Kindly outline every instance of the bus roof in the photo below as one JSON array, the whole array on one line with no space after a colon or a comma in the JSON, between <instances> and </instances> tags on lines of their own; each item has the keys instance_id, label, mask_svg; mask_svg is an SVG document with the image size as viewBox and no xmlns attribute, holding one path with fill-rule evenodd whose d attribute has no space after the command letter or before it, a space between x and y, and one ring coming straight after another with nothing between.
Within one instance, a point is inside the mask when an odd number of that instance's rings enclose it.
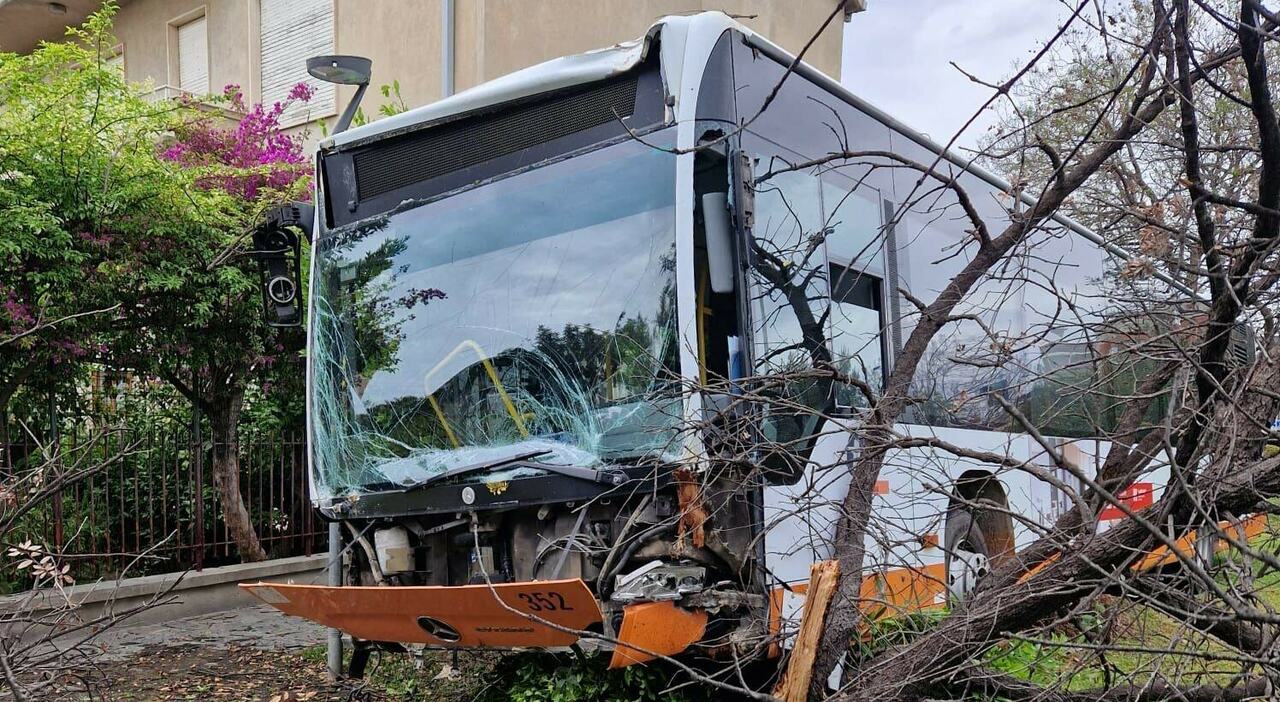
<instances>
[{"instance_id":1,"label":"bus roof","mask_svg":"<svg viewBox=\"0 0 1280 702\"><path fill-rule=\"evenodd\" d=\"M796 58L777 45L721 12L710 11L687 15L667 16L654 23L642 37L606 48L550 60L483 83L441 100L363 125L329 137L319 144L322 151L338 150L401 134L469 112L529 96L605 79L628 71L645 59L655 39L659 37L668 95L678 100L683 91L671 82L679 79L686 45L714 43L724 31L732 29L740 33L750 45L784 65L790 65ZM801 60L794 71L889 128L1004 192L1013 192L1012 184L968 158L946 148L931 138L856 95L835 80ZM1122 258L1130 258L1129 253L1110 243L1085 226L1061 214L1054 214L1054 221ZM1189 293L1184 286L1161 275L1162 279ZM1027 203L1035 200L1025 191L1020 197Z\"/></svg>"},{"instance_id":2,"label":"bus roof","mask_svg":"<svg viewBox=\"0 0 1280 702\"><path fill-rule=\"evenodd\" d=\"M625 72L639 64L647 54L650 39L660 30L664 20L652 26L644 37L607 48L554 59L499 77L440 100L333 135L320 143L321 150L332 150L391 136L454 116L529 96L605 79Z\"/></svg>"}]
</instances>

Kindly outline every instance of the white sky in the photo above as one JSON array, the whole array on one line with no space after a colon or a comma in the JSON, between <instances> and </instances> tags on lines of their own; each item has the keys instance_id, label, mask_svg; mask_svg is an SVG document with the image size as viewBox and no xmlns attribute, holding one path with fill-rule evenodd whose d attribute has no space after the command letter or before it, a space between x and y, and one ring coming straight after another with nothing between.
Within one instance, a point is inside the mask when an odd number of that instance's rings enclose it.
<instances>
[{"instance_id":1,"label":"white sky","mask_svg":"<svg viewBox=\"0 0 1280 702\"><path fill-rule=\"evenodd\" d=\"M845 24L842 82L854 93L944 144L991 95L992 90L972 82L949 64L953 62L987 82L997 82L1025 63L1054 33L1068 14L1059 0L868 0L868 9ZM973 147L993 120L986 114L958 141L958 147Z\"/></svg>"}]
</instances>

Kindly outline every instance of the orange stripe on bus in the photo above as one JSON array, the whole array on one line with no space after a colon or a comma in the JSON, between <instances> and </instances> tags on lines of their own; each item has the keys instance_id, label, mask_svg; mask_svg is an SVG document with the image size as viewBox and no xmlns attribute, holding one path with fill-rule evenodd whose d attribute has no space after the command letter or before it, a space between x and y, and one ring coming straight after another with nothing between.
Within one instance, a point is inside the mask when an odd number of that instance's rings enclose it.
<instances>
[{"instance_id":1,"label":"orange stripe on bus","mask_svg":"<svg viewBox=\"0 0 1280 702\"><path fill-rule=\"evenodd\" d=\"M1131 570L1141 572L1169 565L1179 560L1179 555L1185 558L1192 556L1197 535L1197 531L1191 531L1173 543L1176 551L1172 552L1167 546L1162 545L1152 550L1131 566ZM1238 540L1247 541L1262 533L1267 527L1267 514L1254 515L1234 524L1226 521L1220 523L1219 528L1224 531L1234 532L1233 537ZM1060 559L1062 553L1055 553L1048 558L1035 566L1018 579L1018 584L1024 583ZM1216 553L1230 548L1230 544L1225 541L1219 541L1215 548Z\"/></svg>"},{"instance_id":2,"label":"orange stripe on bus","mask_svg":"<svg viewBox=\"0 0 1280 702\"><path fill-rule=\"evenodd\" d=\"M946 599L940 596L945 593L945 567L941 563L917 568L894 568L864 578L861 586L859 607L867 617L874 619L887 618L913 612L939 608ZM773 641L770 645L769 655L774 658L782 652L777 639L781 631L782 609L787 592L803 597L808 591L808 580L782 587L774 588L770 593L768 631Z\"/></svg>"}]
</instances>

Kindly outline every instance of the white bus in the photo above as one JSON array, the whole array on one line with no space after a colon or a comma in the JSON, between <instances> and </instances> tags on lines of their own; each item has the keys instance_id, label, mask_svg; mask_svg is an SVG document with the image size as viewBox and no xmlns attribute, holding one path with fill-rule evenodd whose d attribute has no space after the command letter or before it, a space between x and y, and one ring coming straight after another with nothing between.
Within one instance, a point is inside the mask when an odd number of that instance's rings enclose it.
<instances>
[{"instance_id":1,"label":"white bus","mask_svg":"<svg viewBox=\"0 0 1280 702\"><path fill-rule=\"evenodd\" d=\"M313 502L329 519L341 521L348 549L341 586L260 584L249 591L282 610L348 632L360 647L412 643L444 648L604 647L617 667L669 654L762 656L793 632L812 564L828 557L859 418L916 322L916 301L930 302L973 252L973 234L952 190L885 155L908 159L955 178L993 231L1004 227L1018 204L1008 185L851 94L784 51L719 12L664 18L638 41L534 66L437 102L334 135L321 143L309 289L308 415ZM1103 285L1116 256L1080 225L1056 219L981 282L931 348L898 434L933 440L891 452L877 487L864 606L886 612L944 605L1070 506L1079 477L1055 464L992 396L1017 406L1078 470L1089 475L1107 453L1106 430L1118 409L1095 394L1096 321L1107 314ZM1041 477L954 455L941 442L1042 466ZM1122 496L1138 508L1159 494L1158 474L1130 486ZM1138 364L1106 381L1132 384Z\"/></svg>"}]
</instances>

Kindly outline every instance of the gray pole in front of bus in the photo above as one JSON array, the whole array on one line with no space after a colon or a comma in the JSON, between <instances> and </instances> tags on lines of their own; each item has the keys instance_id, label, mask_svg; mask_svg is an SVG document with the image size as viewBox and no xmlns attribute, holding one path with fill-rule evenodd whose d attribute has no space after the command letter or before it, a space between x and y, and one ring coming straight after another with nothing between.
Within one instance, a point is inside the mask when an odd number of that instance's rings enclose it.
<instances>
[{"instance_id":1,"label":"gray pole in front of bus","mask_svg":"<svg viewBox=\"0 0 1280 702\"><path fill-rule=\"evenodd\" d=\"M356 91L334 126L334 134L344 131L349 128L356 114L359 104L369 85L372 73L372 61L365 57L350 55L322 55L308 58L305 63L308 74L320 81L337 85L356 86ZM329 587L341 587L343 578L341 525L336 516L328 525L327 583ZM328 630L327 645L327 665L329 677L336 682L342 675L342 632L334 627ZM313 419L308 401L308 428ZM309 381L307 391L311 392L311 385ZM308 441L311 437L308 430Z\"/></svg>"},{"instance_id":2,"label":"gray pole in front of bus","mask_svg":"<svg viewBox=\"0 0 1280 702\"><path fill-rule=\"evenodd\" d=\"M338 521L331 521L328 526L328 553L327 564L328 586L333 587L339 587L342 583L342 553L340 525ZM328 671L331 680L336 681L342 676L342 632L337 629L328 629L327 659Z\"/></svg>"},{"instance_id":3,"label":"gray pole in front of bus","mask_svg":"<svg viewBox=\"0 0 1280 702\"><path fill-rule=\"evenodd\" d=\"M442 73L442 97L450 97L454 92L455 33L455 5L454 0L443 0L442 5Z\"/></svg>"},{"instance_id":4,"label":"gray pole in front of bus","mask_svg":"<svg viewBox=\"0 0 1280 702\"><path fill-rule=\"evenodd\" d=\"M455 8L454 0L442 0L442 89L443 97L450 97L454 91L454 76L455 46L454 42ZM340 523L335 521L329 523L328 542L328 585L332 587L342 586L342 553ZM330 629L328 634L327 659L329 676L336 681L342 674L342 635L339 629Z\"/></svg>"}]
</instances>

